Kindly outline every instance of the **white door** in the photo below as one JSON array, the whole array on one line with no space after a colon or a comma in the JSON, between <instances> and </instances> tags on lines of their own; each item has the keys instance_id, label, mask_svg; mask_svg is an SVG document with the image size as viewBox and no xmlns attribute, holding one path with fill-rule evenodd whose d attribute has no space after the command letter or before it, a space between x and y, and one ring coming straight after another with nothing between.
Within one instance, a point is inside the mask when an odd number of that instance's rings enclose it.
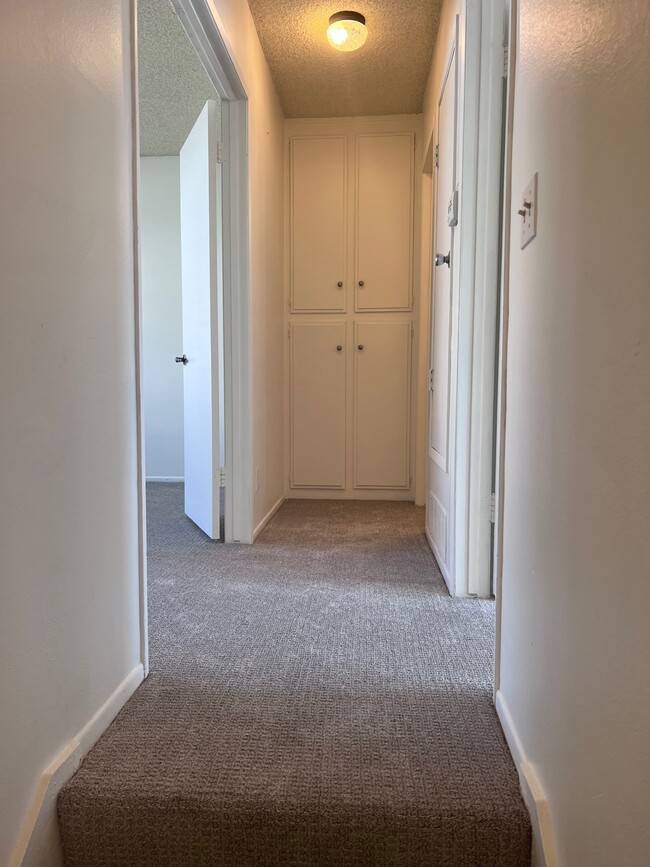
<instances>
[{"instance_id":1,"label":"white door","mask_svg":"<svg viewBox=\"0 0 650 867\"><path fill-rule=\"evenodd\" d=\"M291 484L293 488L310 487L344 488L346 484L345 461L346 435L346 323L340 321L291 323Z\"/></svg>"},{"instance_id":2,"label":"white door","mask_svg":"<svg viewBox=\"0 0 650 867\"><path fill-rule=\"evenodd\" d=\"M412 273L414 134L410 133L358 135L356 139L356 250L355 273L355 311L390 310L410 310L412 305Z\"/></svg>"},{"instance_id":3,"label":"white door","mask_svg":"<svg viewBox=\"0 0 650 867\"><path fill-rule=\"evenodd\" d=\"M407 320L387 322L355 322L354 357L354 488L410 488L409 456L410 414L411 323Z\"/></svg>"},{"instance_id":4,"label":"white door","mask_svg":"<svg viewBox=\"0 0 650 867\"><path fill-rule=\"evenodd\" d=\"M291 142L291 257L291 312L343 312L346 308L347 289L345 285L347 276L346 248L347 234L347 141L345 136L293 138Z\"/></svg>"},{"instance_id":5,"label":"white door","mask_svg":"<svg viewBox=\"0 0 650 867\"><path fill-rule=\"evenodd\" d=\"M208 101L180 151L181 246L184 385L184 452L185 512L211 539L219 539L220 517L220 370L218 296L220 262L218 254L218 217L221 198L220 169L217 160L216 102Z\"/></svg>"},{"instance_id":6,"label":"white door","mask_svg":"<svg viewBox=\"0 0 650 867\"><path fill-rule=\"evenodd\" d=\"M448 585L452 583L452 570L449 531L451 508L451 394L452 338L454 290L453 221L453 197L456 185L455 170L456 126L456 52L454 48L438 102L438 162L434 208L434 236L433 301L432 308L428 462L427 533L432 548Z\"/></svg>"}]
</instances>

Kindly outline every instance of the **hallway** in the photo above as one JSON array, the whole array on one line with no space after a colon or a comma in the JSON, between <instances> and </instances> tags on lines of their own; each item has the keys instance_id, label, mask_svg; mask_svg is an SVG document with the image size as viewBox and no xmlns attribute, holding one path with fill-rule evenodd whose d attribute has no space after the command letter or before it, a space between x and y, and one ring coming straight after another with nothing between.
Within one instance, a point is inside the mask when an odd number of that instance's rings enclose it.
<instances>
[{"instance_id":1,"label":"hallway","mask_svg":"<svg viewBox=\"0 0 650 867\"><path fill-rule=\"evenodd\" d=\"M492 705L493 602L449 598L425 540L423 511L408 503L287 501L254 546L223 546L209 541L183 514L181 485L148 485L151 673L63 791L59 806L67 867L114 865L438 865L528 865L530 824L519 791L517 775Z\"/></svg>"}]
</instances>

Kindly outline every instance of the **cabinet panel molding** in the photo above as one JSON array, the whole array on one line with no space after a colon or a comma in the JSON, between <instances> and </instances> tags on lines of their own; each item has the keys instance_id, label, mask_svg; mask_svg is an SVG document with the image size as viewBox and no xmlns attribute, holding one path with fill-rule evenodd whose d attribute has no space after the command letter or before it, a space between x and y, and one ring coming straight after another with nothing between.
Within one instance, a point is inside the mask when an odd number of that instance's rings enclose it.
<instances>
[{"instance_id":1,"label":"cabinet panel molding","mask_svg":"<svg viewBox=\"0 0 650 867\"><path fill-rule=\"evenodd\" d=\"M412 328L410 322L402 320L390 322L355 322L354 335L354 488L409 488L410 394Z\"/></svg>"},{"instance_id":2,"label":"cabinet panel molding","mask_svg":"<svg viewBox=\"0 0 650 867\"><path fill-rule=\"evenodd\" d=\"M347 165L347 139L344 135L318 137L293 137L290 142L290 299L292 312L344 312L347 308L347 248L348 244L347 201L348 178Z\"/></svg>"},{"instance_id":3,"label":"cabinet panel molding","mask_svg":"<svg viewBox=\"0 0 650 867\"><path fill-rule=\"evenodd\" d=\"M412 133L356 135L355 182L355 311L406 311L412 308L413 294L414 149L415 139Z\"/></svg>"},{"instance_id":4,"label":"cabinet panel molding","mask_svg":"<svg viewBox=\"0 0 650 867\"><path fill-rule=\"evenodd\" d=\"M307 487L346 488L346 323L338 321L292 323L290 328L291 392L291 468L290 483L293 488Z\"/></svg>"}]
</instances>

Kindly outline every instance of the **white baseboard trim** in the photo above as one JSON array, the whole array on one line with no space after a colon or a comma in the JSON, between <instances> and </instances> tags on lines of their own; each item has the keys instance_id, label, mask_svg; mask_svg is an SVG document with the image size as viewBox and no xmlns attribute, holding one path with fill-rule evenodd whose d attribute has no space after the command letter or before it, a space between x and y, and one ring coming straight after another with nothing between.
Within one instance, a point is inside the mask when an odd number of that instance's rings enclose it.
<instances>
[{"instance_id":1,"label":"white baseboard trim","mask_svg":"<svg viewBox=\"0 0 650 867\"><path fill-rule=\"evenodd\" d=\"M253 541L254 541L285 501L286 498L283 494L267 513L257 526L255 528L253 534Z\"/></svg>"},{"instance_id":2,"label":"white baseboard trim","mask_svg":"<svg viewBox=\"0 0 650 867\"><path fill-rule=\"evenodd\" d=\"M142 681L144 677L143 667L140 663L130 673L75 737L62 748L54 759L44 770L36 786L19 832L16 843L9 858L8 867L58 867L62 862L62 856L58 825L56 804L59 791L73 775L88 752L97 741Z\"/></svg>"},{"instance_id":3,"label":"white baseboard trim","mask_svg":"<svg viewBox=\"0 0 650 867\"><path fill-rule=\"evenodd\" d=\"M178 483L184 483L184 477L157 476L146 476L145 482L155 482Z\"/></svg>"},{"instance_id":4,"label":"white baseboard trim","mask_svg":"<svg viewBox=\"0 0 650 867\"><path fill-rule=\"evenodd\" d=\"M547 799L533 765L526 760L521 741L516 730L506 702L502 693L499 689L496 694L495 706L508 745L518 771L523 798L531 817L533 838L532 842L531 867L559 867L552 824Z\"/></svg>"}]
</instances>

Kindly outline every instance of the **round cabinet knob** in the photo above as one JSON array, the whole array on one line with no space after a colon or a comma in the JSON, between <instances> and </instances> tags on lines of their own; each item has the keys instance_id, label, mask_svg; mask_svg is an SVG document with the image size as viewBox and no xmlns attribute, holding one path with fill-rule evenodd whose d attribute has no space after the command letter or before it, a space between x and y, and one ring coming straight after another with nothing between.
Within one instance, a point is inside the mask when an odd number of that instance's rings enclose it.
<instances>
[{"instance_id":1,"label":"round cabinet knob","mask_svg":"<svg viewBox=\"0 0 650 867\"><path fill-rule=\"evenodd\" d=\"M364 345L363 344L359 344L358 346L358 350L361 351L364 349Z\"/></svg>"},{"instance_id":2,"label":"round cabinet knob","mask_svg":"<svg viewBox=\"0 0 650 867\"><path fill-rule=\"evenodd\" d=\"M342 345L337 345L336 350L337 348L337 352L341 352L342 350Z\"/></svg>"},{"instance_id":3,"label":"round cabinet knob","mask_svg":"<svg viewBox=\"0 0 650 867\"><path fill-rule=\"evenodd\" d=\"M363 280L359 280L358 283L359 287L363 287L365 285Z\"/></svg>"},{"instance_id":4,"label":"round cabinet knob","mask_svg":"<svg viewBox=\"0 0 650 867\"><path fill-rule=\"evenodd\" d=\"M343 286L343 282L342 281L338 281L337 283L337 287L340 288L344 287Z\"/></svg>"}]
</instances>

